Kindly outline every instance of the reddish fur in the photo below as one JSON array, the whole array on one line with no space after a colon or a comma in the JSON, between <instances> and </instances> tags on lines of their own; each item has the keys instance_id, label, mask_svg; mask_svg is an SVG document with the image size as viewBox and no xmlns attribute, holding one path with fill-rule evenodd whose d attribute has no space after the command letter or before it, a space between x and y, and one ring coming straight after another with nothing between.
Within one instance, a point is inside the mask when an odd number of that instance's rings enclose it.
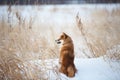
<instances>
[{"instance_id":1,"label":"reddish fur","mask_svg":"<svg viewBox=\"0 0 120 80\"><path fill-rule=\"evenodd\" d=\"M63 73L69 77L74 77L76 72L76 69L74 63L74 46L72 40L69 36L64 33L63 33L58 40L63 40L63 44L60 51L60 60L61 66L59 71Z\"/></svg>"}]
</instances>

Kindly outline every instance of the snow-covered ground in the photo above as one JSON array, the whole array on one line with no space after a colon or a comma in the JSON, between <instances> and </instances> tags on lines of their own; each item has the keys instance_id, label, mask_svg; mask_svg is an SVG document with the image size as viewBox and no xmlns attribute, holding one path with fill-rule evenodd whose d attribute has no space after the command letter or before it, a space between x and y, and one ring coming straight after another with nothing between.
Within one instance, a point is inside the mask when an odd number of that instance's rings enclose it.
<instances>
[{"instance_id":1,"label":"snow-covered ground","mask_svg":"<svg viewBox=\"0 0 120 80\"><path fill-rule=\"evenodd\" d=\"M120 61L114 62L109 63L109 62L104 59L104 57L100 57L100 58L82 59L80 59L76 58L75 60L75 64L78 71L77 72L75 76L76 77L70 78L67 77L63 74L58 72L59 67L60 65L58 63L58 59L47 60L43 61L46 66L44 67L43 68L43 72L45 67L46 69L47 67L47 70L45 74L48 75L45 77L49 79L47 80L120 80ZM42 64L40 60L35 60L37 61L32 61L30 62L34 65L36 65L40 68L41 68L43 67L40 64ZM41 75L39 76L44 76L42 75Z\"/></svg>"}]
</instances>

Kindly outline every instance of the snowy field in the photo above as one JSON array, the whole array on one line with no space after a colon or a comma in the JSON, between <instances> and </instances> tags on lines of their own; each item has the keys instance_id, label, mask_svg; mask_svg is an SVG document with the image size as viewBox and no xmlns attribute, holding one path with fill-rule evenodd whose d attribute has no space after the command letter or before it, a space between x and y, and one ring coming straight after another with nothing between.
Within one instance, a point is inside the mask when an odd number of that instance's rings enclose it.
<instances>
[{"instance_id":1,"label":"snowy field","mask_svg":"<svg viewBox=\"0 0 120 80\"><path fill-rule=\"evenodd\" d=\"M84 5L53 5L29 6L31 5L25 6L0 6L0 80L120 80L120 24L120 4L95 4L93 5L88 4ZM59 45L56 44L55 41L59 36L63 32L67 33L73 39L75 50L75 64L78 71L74 78L69 78L64 75L58 71L59 69L58 59L59 57Z\"/></svg>"},{"instance_id":2,"label":"snowy field","mask_svg":"<svg viewBox=\"0 0 120 80\"><path fill-rule=\"evenodd\" d=\"M43 67L43 68L41 66L42 63L40 60L34 61L29 62L33 65L37 65L39 69L40 68L41 68L43 69L44 72L44 69L45 68L47 68L47 72L46 70L44 74L48 75L50 75L45 78L47 79L48 77L48 80L119 80L120 78L120 70L119 72L120 68L120 61L116 62L113 62L109 63L106 61L105 61L103 57L99 57L101 58L84 59L78 59L80 58L75 59L75 64L78 71L77 72L75 76L76 77L70 78L67 77L61 73L60 74L58 70L59 68L58 59L54 60L48 60L42 61L48 64L45 65L47 66L45 67Z\"/></svg>"}]
</instances>

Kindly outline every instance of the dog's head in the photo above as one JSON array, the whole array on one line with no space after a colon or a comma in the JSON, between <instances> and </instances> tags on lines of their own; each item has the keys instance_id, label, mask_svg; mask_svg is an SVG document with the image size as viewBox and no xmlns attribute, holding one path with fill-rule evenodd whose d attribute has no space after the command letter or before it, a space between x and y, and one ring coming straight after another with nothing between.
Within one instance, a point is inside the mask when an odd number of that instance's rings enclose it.
<instances>
[{"instance_id":1,"label":"dog's head","mask_svg":"<svg viewBox=\"0 0 120 80\"><path fill-rule=\"evenodd\" d=\"M54 40L58 43L56 44L60 44L62 42L60 41L65 41L67 39L68 35L67 34L63 32L61 36L56 40Z\"/></svg>"}]
</instances>

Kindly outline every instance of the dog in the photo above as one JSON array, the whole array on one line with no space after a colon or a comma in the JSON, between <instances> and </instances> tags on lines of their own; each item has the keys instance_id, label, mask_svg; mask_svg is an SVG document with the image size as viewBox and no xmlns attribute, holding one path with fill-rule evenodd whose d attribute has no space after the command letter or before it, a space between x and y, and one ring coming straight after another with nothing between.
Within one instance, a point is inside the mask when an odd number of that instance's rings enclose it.
<instances>
[{"instance_id":1,"label":"dog","mask_svg":"<svg viewBox=\"0 0 120 80\"><path fill-rule=\"evenodd\" d=\"M74 51L74 47L73 42L70 36L69 36L65 33L63 32L61 36L56 40L55 40L57 43L58 44L62 43L60 42L63 41L62 45L60 49L60 57L59 62L61 65L60 69L59 70L60 72L65 74L66 76L70 77L74 77L77 70L74 63L74 56L75 58Z\"/></svg>"}]
</instances>

